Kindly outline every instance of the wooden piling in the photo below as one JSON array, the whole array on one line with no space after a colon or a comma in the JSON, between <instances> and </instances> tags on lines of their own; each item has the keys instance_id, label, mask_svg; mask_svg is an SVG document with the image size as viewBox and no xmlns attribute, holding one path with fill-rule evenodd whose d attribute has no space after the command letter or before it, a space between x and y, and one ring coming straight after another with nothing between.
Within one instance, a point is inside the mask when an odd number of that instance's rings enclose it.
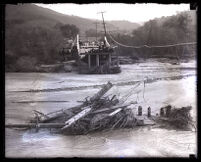
<instances>
[{"instance_id":1,"label":"wooden piling","mask_svg":"<svg viewBox=\"0 0 201 162\"><path fill-rule=\"evenodd\" d=\"M148 112L147 116L150 117L151 117L151 109L152 108L148 107Z\"/></svg>"},{"instance_id":2,"label":"wooden piling","mask_svg":"<svg viewBox=\"0 0 201 162\"><path fill-rule=\"evenodd\" d=\"M142 116L142 107L140 105L138 108L138 116Z\"/></svg>"},{"instance_id":3,"label":"wooden piling","mask_svg":"<svg viewBox=\"0 0 201 162\"><path fill-rule=\"evenodd\" d=\"M91 57L89 53L88 55L88 67L90 70L91 66Z\"/></svg>"},{"instance_id":4,"label":"wooden piling","mask_svg":"<svg viewBox=\"0 0 201 162\"><path fill-rule=\"evenodd\" d=\"M169 117L171 112L171 106L169 104L166 108L166 117Z\"/></svg>"},{"instance_id":5,"label":"wooden piling","mask_svg":"<svg viewBox=\"0 0 201 162\"><path fill-rule=\"evenodd\" d=\"M108 60L110 66L111 63L111 54L108 54Z\"/></svg>"},{"instance_id":6,"label":"wooden piling","mask_svg":"<svg viewBox=\"0 0 201 162\"><path fill-rule=\"evenodd\" d=\"M99 59L99 54L96 54L96 66L100 67L98 66L100 66Z\"/></svg>"},{"instance_id":7,"label":"wooden piling","mask_svg":"<svg viewBox=\"0 0 201 162\"><path fill-rule=\"evenodd\" d=\"M161 108L160 111L160 116L163 117L164 115L164 108Z\"/></svg>"}]
</instances>

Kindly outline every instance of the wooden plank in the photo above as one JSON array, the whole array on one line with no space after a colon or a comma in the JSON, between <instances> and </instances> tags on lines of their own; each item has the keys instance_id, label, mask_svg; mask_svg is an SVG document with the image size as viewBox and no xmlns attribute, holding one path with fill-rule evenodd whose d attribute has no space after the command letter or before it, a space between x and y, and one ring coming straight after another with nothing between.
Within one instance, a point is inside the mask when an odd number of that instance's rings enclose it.
<instances>
[{"instance_id":1,"label":"wooden plank","mask_svg":"<svg viewBox=\"0 0 201 162\"><path fill-rule=\"evenodd\" d=\"M92 55L98 55L96 54L101 55L108 55L113 53L115 52L102 52L102 51L99 53L87 53L89 52L84 53L80 53L80 55L89 55L87 54Z\"/></svg>"},{"instance_id":2,"label":"wooden plank","mask_svg":"<svg viewBox=\"0 0 201 162\"><path fill-rule=\"evenodd\" d=\"M61 129L63 130L67 128L77 121L78 120L82 118L88 114L91 110L92 108L88 106L89 107L87 107L82 111L77 114L76 115L65 122L65 126Z\"/></svg>"},{"instance_id":3,"label":"wooden plank","mask_svg":"<svg viewBox=\"0 0 201 162\"><path fill-rule=\"evenodd\" d=\"M112 116L118 113L122 110L122 108L118 108L118 109L109 114L108 116Z\"/></svg>"},{"instance_id":4,"label":"wooden plank","mask_svg":"<svg viewBox=\"0 0 201 162\"><path fill-rule=\"evenodd\" d=\"M156 123L152 120L145 119L144 121L144 125L155 125Z\"/></svg>"},{"instance_id":5,"label":"wooden plank","mask_svg":"<svg viewBox=\"0 0 201 162\"><path fill-rule=\"evenodd\" d=\"M154 125L155 125L155 121L153 120L152 120L146 116L137 116L134 118L136 118L138 122L137 121L138 124L136 125L141 126Z\"/></svg>"},{"instance_id":6,"label":"wooden plank","mask_svg":"<svg viewBox=\"0 0 201 162\"><path fill-rule=\"evenodd\" d=\"M8 128L37 128L35 127L42 128L61 128L66 125L63 123L37 123L39 124L31 123L25 123L23 124L6 124L5 127Z\"/></svg>"},{"instance_id":7,"label":"wooden plank","mask_svg":"<svg viewBox=\"0 0 201 162\"><path fill-rule=\"evenodd\" d=\"M94 111L95 112L91 112L91 114L99 113L103 113L102 112L111 110L121 108L127 108L125 107L132 105L130 104L124 104L126 105L121 105L108 108L106 108Z\"/></svg>"}]
</instances>

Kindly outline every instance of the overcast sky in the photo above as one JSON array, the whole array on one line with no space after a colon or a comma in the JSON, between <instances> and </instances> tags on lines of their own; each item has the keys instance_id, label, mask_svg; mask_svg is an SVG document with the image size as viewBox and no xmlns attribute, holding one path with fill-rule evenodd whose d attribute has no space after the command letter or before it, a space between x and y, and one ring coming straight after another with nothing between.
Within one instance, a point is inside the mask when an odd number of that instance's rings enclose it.
<instances>
[{"instance_id":1,"label":"overcast sky","mask_svg":"<svg viewBox=\"0 0 201 162\"><path fill-rule=\"evenodd\" d=\"M190 10L190 5L188 4L180 4L176 5L176 4L167 5L148 3L150 4L135 4L111 3L89 4L82 4L82 5L70 3L63 4L59 3L61 4L35 4L43 7L48 8L64 14L77 16L85 18L96 19L102 20L101 19L101 15L96 13L101 11L105 11L104 16L105 20L125 20L133 22L143 22L159 17L166 16L170 16L175 14L178 12Z\"/></svg>"}]
</instances>

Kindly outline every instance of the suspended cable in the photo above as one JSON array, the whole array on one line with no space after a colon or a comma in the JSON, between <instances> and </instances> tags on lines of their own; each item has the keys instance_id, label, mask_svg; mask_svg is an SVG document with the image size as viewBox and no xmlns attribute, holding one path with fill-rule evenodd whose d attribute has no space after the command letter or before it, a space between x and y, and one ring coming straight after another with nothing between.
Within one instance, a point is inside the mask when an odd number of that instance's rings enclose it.
<instances>
[{"instance_id":1,"label":"suspended cable","mask_svg":"<svg viewBox=\"0 0 201 162\"><path fill-rule=\"evenodd\" d=\"M133 48L143 48L145 46L131 46L125 45L120 43L115 40L114 39L109 33L108 31L108 34L113 41L119 45L124 47Z\"/></svg>"},{"instance_id":2,"label":"suspended cable","mask_svg":"<svg viewBox=\"0 0 201 162\"><path fill-rule=\"evenodd\" d=\"M177 46L190 45L197 44L197 42L193 42L181 43L166 45L162 45L152 46L145 45L137 46L133 46L125 45L116 41L111 35L108 31L108 34L113 41L119 45L124 47L133 48L145 48L143 47L148 48L163 48Z\"/></svg>"}]
</instances>

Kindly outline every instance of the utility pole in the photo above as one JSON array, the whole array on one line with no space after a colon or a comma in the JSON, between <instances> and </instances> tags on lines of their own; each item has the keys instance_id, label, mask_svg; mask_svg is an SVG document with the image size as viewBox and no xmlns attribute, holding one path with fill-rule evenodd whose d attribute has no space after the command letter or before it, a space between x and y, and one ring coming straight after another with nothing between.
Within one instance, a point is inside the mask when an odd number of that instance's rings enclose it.
<instances>
[{"instance_id":1,"label":"utility pole","mask_svg":"<svg viewBox=\"0 0 201 162\"><path fill-rule=\"evenodd\" d=\"M96 43L97 41L97 26L98 22L97 21L94 23L96 26Z\"/></svg>"},{"instance_id":2,"label":"utility pole","mask_svg":"<svg viewBox=\"0 0 201 162\"><path fill-rule=\"evenodd\" d=\"M105 36L106 36L106 28L104 19L103 14L104 13L105 13L105 11L103 12L97 12L102 14L103 23Z\"/></svg>"}]
</instances>

